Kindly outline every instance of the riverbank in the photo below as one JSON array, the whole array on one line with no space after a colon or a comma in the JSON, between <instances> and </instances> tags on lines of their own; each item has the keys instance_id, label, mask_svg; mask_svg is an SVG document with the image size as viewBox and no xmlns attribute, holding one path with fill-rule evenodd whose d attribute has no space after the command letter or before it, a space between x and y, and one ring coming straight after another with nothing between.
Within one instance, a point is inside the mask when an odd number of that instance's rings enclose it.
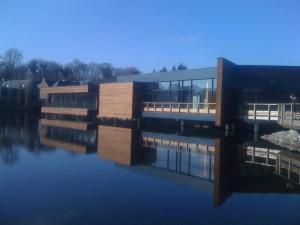
<instances>
[{"instance_id":1,"label":"riverbank","mask_svg":"<svg viewBox=\"0 0 300 225\"><path fill-rule=\"evenodd\" d=\"M294 130L288 130L286 131L281 131L266 135L261 136L261 138L279 146L286 148L290 150L300 151L300 133Z\"/></svg>"}]
</instances>

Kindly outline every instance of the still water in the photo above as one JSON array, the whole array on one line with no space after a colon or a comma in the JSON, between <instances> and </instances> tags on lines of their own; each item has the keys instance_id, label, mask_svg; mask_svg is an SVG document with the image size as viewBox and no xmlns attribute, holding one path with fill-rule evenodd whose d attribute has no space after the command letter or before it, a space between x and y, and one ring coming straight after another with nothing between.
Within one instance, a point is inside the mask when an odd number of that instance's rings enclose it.
<instances>
[{"instance_id":1,"label":"still water","mask_svg":"<svg viewBox=\"0 0 300 225\"><path fill-rule=\"evenodd\" d=\"M132 225L151 224L181 224L300 224L300 177L300 154L288 152L259 140L228 138L203 132L182 135L171 131L167 133L148 130L136 130L131 128L102 125L92 127L80 126L75 129L70 129L73 125L66 122L54 124L46 120L39 120L34 116L24 115L11 117L3 116L0 125L0 225L20 224L24 225L63 224L82 224L86 225L97 224L128 224Z\"/></svg>"}]
</instances>

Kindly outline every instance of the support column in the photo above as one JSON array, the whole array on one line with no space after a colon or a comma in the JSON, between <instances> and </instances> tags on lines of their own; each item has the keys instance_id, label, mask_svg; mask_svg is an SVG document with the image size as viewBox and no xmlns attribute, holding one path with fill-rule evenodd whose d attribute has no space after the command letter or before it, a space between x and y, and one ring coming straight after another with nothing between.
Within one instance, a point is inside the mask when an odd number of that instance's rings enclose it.
<instances>
[{"instance_id":1,"label":"support column","mask_svg":"<svg viewBox=\"0 0 300 225\"><path fill-rule=\"evenodd\" d=\"M230 134L230 126L231 125L227 124L225 126L225 135L227 138Z\"/></svg>"},{"instance_id":2,"label":"support column","mask_svg":"<svg viewBox=\"0 0 300 225\"><path fill-rule=\"evenodd\" d=\"M255 123L254 124L254 141L257 141L259 136L259 124Z\"/></svg>"},{"instance_id":3,"label":"support column","mask_svg":"<svg viewBox=\"0 0 300 225\"><path fill-rule=\"evenodd\" d=\"M137 129L140 129L140 118L138 118L137 121Z\"/></svg>"},{"instance_id":4,"label":"support column","mask_svg":"<svg viewBox=\"0 0 300 225\"><path fill-rule=\"evenodd\" d=\"M181 120L180 123L180 132L183 133L184 131L184 120Z\"/></svg>"},{"instance_id":5,"label":"support column","mask_svg":"<svg viewBox=\"0 0 300 225\"><path fill-rule=\"evenodd\" d=\"M235 124L231 124L230 129L231 127L231 134L234 135L235 131Z\"/></svg>"}]
</instances>

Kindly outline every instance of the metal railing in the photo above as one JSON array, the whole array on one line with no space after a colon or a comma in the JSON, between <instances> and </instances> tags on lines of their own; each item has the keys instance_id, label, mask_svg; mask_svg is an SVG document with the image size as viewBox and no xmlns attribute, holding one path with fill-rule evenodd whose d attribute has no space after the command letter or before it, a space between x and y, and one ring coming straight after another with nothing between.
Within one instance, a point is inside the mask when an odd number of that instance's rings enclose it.
<instances>
[{"instance_id":1,"label":"metal railing","mask_svg":"<svg viewBox=\"0 0 300 225\"><path fill-rule=\"evenodd\" d=\"M143 102L142 105L142 111L147 112L170 112L194 114L215 114L216 112L216 103L181 103L161 102Z\"/></svg>"},{"instance_id":2,"label":"metal railing","mask_svg":"<svg viewBox=\"0 0 300 225\"><path fill-rule=\"evenodd\" d=\"M281 104L281 106L279 110L279 115L278 122L279 124L293 127L294 126L300 126L300 104L298 103L291 103L287 104Z\"/></svg>"},{"instance_id":3,"label":"metal railing","mask_svg":"<svg viewBox=\"0 0 300 225\"><path fill-rule=\"evenodd\" d=\"M295 126L300 126L300 103L280 103L276 104L258 103L248 103L247 105L246 103L246 108L244 109L243 116L247 119L256 121L257 120L277 121L278 124L283 125L287 125L292 127Z\"/></svg>"},{"instance_id":4,"label":"metal railing","mask_svg":"<svg viewBox=\"0 0 300 225\"><path fill-rule=\"evenodd\" d=\"M265 120L272 121L270 120L278 121L280 104L276 104L258 103L249 103L245 105L244 111L243 113L246 118L250 120Z\"/></svg>"}]
</instances>

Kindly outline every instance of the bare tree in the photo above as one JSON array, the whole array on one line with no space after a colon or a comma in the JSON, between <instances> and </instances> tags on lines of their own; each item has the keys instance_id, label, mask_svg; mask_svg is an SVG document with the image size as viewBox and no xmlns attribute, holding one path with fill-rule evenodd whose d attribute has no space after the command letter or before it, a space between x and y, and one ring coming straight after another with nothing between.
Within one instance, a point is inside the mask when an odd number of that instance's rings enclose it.
<instances>
[{"instance_id":1,"label":"bare tree","mask_svg":"<svg viewBox=\"0 0 300 225\"><path fill-rule=\"evenodd\" d=\"M22 63L23 55L21 51L15 48L11 48L7 50L6 50L4 54L3 55L2 59L5 64L10 67L13 68L17 65L20 65Z\"/></svg>"},{"instance_id":2,"label":"bare tree","mask_svg":"<svg viewBox=\"0 0 300 225\"><path fill-rule=\"evenodd\" d=\"M88 75L88 80L95 81L100 81L102 78L103 77L102 68L100 64L92 62L87 65Z\"/></svg>"},{"instance_id":3,"label":"bare tree","mask_svg":"<svg viewBox=\"0 0 300 225\"><path fill-rule=\"evenodd\" d=\"M23 57L22 52L19 50L15 48L11 48L7 50L6 50L2 57L1 64L2 64L1 77L5 79L14 78L15 68L21 64Z\"/></svg>"},{"instance_id":4,"label":"bare tree","mask_svg":"<svg viewBox=\"0 0 300 225\"><path fill-rule=\"evenodd\" d=\"M88 76L88 65L83 62L77 59L76 59L72 62L66 65L66 69L70 71L72 75L75 80L86 80Z\"/></svg>"},{"instance_id":5,"label":"bare tree","mask_svg":"<svg viewBox=\"0 0 300 225\"><path fill-rule=\"evenodd\" d=\"M42 59L33 59L26 64L27 69L32 76L32 79L38 82L40 82L44 77L47 81L51 81L54 82L62 78L63 76L63 69L62 65L52 61L46 61Z\"/></svg>"}]
</instances>

